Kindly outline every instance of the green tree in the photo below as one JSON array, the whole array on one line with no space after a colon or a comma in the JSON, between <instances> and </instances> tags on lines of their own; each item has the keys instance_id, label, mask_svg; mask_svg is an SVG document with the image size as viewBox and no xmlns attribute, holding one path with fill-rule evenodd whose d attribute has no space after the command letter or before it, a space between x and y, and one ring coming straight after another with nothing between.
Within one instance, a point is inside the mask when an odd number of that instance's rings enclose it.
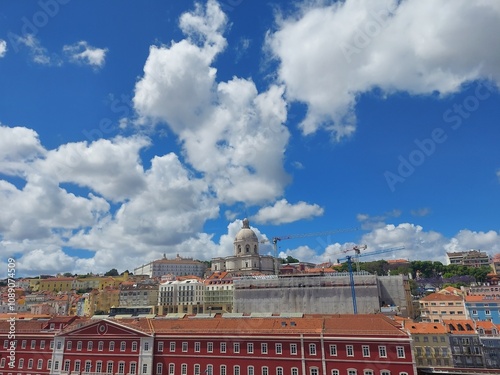
<instances>
[{"instance_id":1,"label":"green tree","mask_svg":"<svg viewBox=\"0 0 500 375\"><path fill-rule=\"evenodd\" d=\"M285 258L281 258L281 263L285 264L292 263L297 263L301 262L297 259L289 255Z\"/></svg>"},{"instance_id":2,"label":"green tree","mask_svg":"<svg viewBox=\"0 0 500 375\"><path fill-rule=\"evenodd\" d=\"M117 269L114 268L110 270L103 275L105 276L119 276L119 274L117 270Z\"/></svg>"}]
</instances>

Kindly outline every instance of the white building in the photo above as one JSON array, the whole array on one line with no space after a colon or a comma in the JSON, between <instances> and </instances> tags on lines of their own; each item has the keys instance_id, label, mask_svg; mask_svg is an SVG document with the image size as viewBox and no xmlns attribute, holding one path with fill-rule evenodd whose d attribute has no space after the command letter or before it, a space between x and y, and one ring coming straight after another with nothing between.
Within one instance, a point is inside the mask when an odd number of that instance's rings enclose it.
<instances>
[{"instance_id":1,"label":"white building","mask_svg":"<svg viewBox=\"0 0 500 375\"><path fill-rule=\"evenodd\" d=\"M160 284L159 288L158 301L159 311L160 315L168 313L182 313L195 314L205 312L203 307L205 288L205 284L201 281L197 279L188 279L180 281L170 281Z\"/></svg>"},{"instance_id":2,"label":"white building","mask_svg":"<svg viewBox=\"0 0 500 375\"><path fill-rule=\"evenodd\" d=\"M158 277L169 274L177 276L195 275L193 276L203 277L206 271L207 267L205 263L188 258L181 258L178 253L175 259L170 259L166 258L166 255L161 259L150 262L134 269L134 275L147 275L151 278Z\"/></svg>"},{"instance_id":3,"label":"white building","mask_svg":"<svg viewBox=\"0 0 500 375\"><path fill-rule=\"evenodd\" d=\"M259 255L259 241L254 231L250 228L248 219L244 219L242 228L237 234L234 241L234 256L212 258L212 272L230 272L234 275L267 274L275 274L278 266L278 260L271 256L263 256Z\"/></svg>"}]
</instances>

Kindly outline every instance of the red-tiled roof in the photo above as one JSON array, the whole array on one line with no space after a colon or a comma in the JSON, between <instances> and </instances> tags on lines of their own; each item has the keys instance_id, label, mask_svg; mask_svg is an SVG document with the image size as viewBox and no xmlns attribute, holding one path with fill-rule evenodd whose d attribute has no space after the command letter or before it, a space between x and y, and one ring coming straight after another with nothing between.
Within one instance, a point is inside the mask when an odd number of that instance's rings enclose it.
<instances>
[{"instance_id":1,"label":"red-tiled roof","mask_svg":"<svg viewBox=\"0 0 500 375\"><path fill-rule=\"evenodd\" d=\"M420 299L420 301L428 302L435 301L462 301L462 297L451 294L432 293Z\"/></svg>"},{"instance_id":2,"label":"red-tiled roof","mask_svg":"<svg viewBox=\"0 0 500 375\"><path fill-rule=\"evenodd\" d=\"M405 329L412 334L447 334L447 328L440 323L433 323L419 322L417 323L413 322L409 322L405 325Z\"/></svg>"}]
</instances>

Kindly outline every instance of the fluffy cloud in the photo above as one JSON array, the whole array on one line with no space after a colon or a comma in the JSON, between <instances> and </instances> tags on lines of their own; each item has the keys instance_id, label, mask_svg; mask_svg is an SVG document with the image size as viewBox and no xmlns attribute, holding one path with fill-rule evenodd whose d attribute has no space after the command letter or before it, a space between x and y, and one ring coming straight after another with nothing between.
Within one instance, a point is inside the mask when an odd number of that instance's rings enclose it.
<instances>
[{"instance_id":1,"label":"fluffy cloud","mask_svg":"<svg viewBox=\"0 0 500 375\"><path fill-rule=\"evenodd\" d=\"M100 48L94 47L90 45L85 41L80 41L71 45L66 45L63 47L63 51L69 58L71 62L85 64L92 66L94 68L100 68L104 66L105 62L106 53L108 52L108 48Z\"/></svg>"},{"instance_id":2,"label":"fluffy cloud","mask_svg":"<svg viewBox=\"0 0 500 375\"><path fill-rule=\"evenodd\" d=\"M209 1L204 9L199 4L194 12L184 14L180 20L180 26L187 38L167 46L152 46L144 68L144 75L135 87L134 106L140 116L139 123L166 123L180 139L186 161L205 176L206 180L222 202L231 203L239 201L254 204L272 200L281 195L290 178L283 169L283 157L290 133L284 125L286 118L286 104L283 98L284 87L273 85L260 94L252 80L235 77L230 81L216 83L216 70L212 65L216 55L222 52L226 46L226 41L222 34L228 21L216 1Z\"/></svg>"},{"instance_id":3,"label":"fluffy cloud","mask_svg":"<svg viewBox=\"0 0 500 375\"><path fill-rule=\"evenodd\" d=\"M0 172L9 175L23 175L29 166L28 164L45 153L44 149L41 145L37 133L33 130L22 127L10 127L0 125Z\"/></svg>"},{"instance_id":4,"label":"fluffy cloud","mask_svg":"<svg viewBox=\"0 0 500 375\"><path fill-rule=\"evenodd\" d=\"M5 40L0 39L0 58L4 57L7 51L7 44Z\"/></svg>"},{"instance_id":5,"label":"fluffy cloud","mask_svg":"<svg viewBox=\"0 0 500 375\"><path fill-rule=\"evenodd\" d=\"M496 44L494 37L500 33L500 3L494 0L475 2L464 0L445 0L437 8L432 0L412 0L401 2L394 0L376 0L368 2L349 0L328 5L321 2L310 2L295 15L279 22L277 31L269 34L268 43L271 53L280 62L279 79L286 84L288 99L308 104L307 114L301 124L302 131L307 135L323 127L338 140L353 133L356 127L355 104L360 95L378 87L385 95L404 90L412 94L430 94L436 91L445 94L456 92L466 81L489 78L499 83L500 79L500 50L489 47Z\"/></svg>"},{"instance_id":6,"label":"fluffy cloud","mask_svg":"<svg viewBox=\"0 0 500 375\"><path fill-rule=\"evenodd\" d=\"M87 145L87 142L69 143L62 145L57 149L48 152L45 159L37 163L37 167L45 173L51 176L60 183L69 182L90 188L95 192L101 194L104 198L114 201L121 201L131 198L145 187L144 173L139 156L139 151L151 143L148 139L140 137L123 138L119 137L112 140L101 139Z\"/></svg>"},{"instance_id":7,"label":"fluffy cloud","mask_svg":"<svg viewBox=\"0 0 500 375\"><path fill-rule=\"evenodd\" d=\"M275 225L294 222L303 219L309 219L316 216L321 216L325 210L316 204L312 204L312 205L302 201L292 205L285 199L277 201L273 206L270 206L261 208L253 218L257 223L265 224L263 223L271 223Z\"/></svg>"}]
</instances>

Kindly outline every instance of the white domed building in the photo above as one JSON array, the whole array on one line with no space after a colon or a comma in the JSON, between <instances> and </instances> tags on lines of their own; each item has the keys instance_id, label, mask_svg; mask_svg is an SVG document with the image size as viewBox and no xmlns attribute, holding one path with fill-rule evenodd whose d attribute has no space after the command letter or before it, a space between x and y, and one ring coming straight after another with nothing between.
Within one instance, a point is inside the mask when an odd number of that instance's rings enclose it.
<instances>
[{"instance_id":1,"label":"white domed building","mask_svg":"<svg viewBox=\"0 0 500 375\"><path fill-rule=\"evenodd\" d=\"M279 260L269 255L259 255L259 241L255 233L250 227L249 220L245 218L243 221L243 226L237 234L234 241L234 255L226 257L213 258L211 270L214 272L230 272L235 276L240 275L263 274L274 274Z\"/></svg>"}]
</instances>

